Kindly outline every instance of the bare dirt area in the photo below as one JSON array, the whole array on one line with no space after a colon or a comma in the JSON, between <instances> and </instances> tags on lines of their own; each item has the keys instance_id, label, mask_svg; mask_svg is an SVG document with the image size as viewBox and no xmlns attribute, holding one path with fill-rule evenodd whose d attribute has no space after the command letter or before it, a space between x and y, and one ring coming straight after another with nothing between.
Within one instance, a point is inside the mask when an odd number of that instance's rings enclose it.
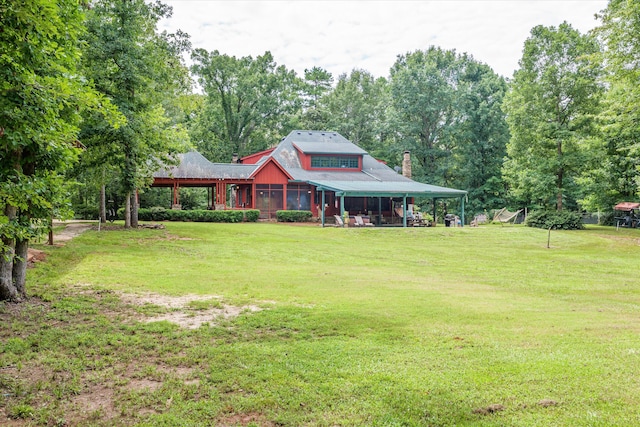
<instances>
[{"instance_id":1,"label":"bare dirt area","mask_svg":"<svg viewBox=\"0 0 640 427\"><path fill-rule=\"evenodd\" d=\"M242 306L234 306L225 304L221 302L221 297L217 296L203 295L185 295L175 297L157 294L149 293L144 295L124 294L121 295L121 299L125 302L134 305L142 306L146 304L150 304L170 309L170 311L154 316L140 316L137 320L148 322L166 321L177 324L181 327L191 329L196 329L205 324L215 324L218 319L228 319L236 317L243 313L261 311L260 307L252 305ZM200 309L191 307L191 303L196 302L210 302L213 301L212 307Z\"/></svg>"}]
</instances>

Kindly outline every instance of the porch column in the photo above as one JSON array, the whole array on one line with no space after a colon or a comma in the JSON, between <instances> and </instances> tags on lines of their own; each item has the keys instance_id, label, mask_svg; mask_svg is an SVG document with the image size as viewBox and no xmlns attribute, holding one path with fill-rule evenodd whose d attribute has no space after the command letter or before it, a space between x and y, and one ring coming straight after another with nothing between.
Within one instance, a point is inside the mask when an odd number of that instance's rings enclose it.
<instances>
[{"instance_id":1,"label":"porch column","mask_svg":"<svg viewBox=\"0 0 640 427\"><path fill-rule=\"evenodd\" d=\"M343 193L340 197L340 215L344 222L344 195Z\"/></svg>"},{"instance_id":2,"label":"porch column","mask_svg":"<svg viewBox=\"0 0 640 427\"><path fill-rule=\"evenodd\" d=\"M174 181L173 194L173 199L172 208L173 206L174 205L178 205L179 203L179 185L177 181L175 183Z\"/></svg>"},{"instance_id":3,"label":"porch column","mask_svg":"<svg viewBox=\"0 0 640 427\"><path fill-rule=\"evenodd\" d=\"M382 224L381 204L381 197L378 197L378 220L376 226L381 226Z\"/></svg>"},{"instance_id":4,"label":"porch column","mask_svg":"<svg viewBox=\"0 0 640 427\"><path fill-rule=\"evenodd\" d=\"M215 210L215 187L212 185L210 188L211 193L210 196L210 205L212 210Z\"/></svg>"},{"instance_id":5,"label":"porch column","mask_svg":"<svg viewBox=\"0 0 640 427\"><path fill-rule=\"evenodd\" d=\"M436 215L437 211L437 198L434 198L433 201L433 210L434 226L437 225L437 219Z\"/></svg>"},{"instance_id":6,"label":"porch column","mask_svg":"<svg viewBox=\"0 0 640 427\"><path fill-rule=\"evenodd\" d=\"M465 196L462 196L461 199L461 227L464 227L465 221Z\"/></svg>"},{"instance_id":7,"label":"porch column","mask_svg":"<svg viewBox=\"0 0 640 427\"><path fill-rule=\"evenodd\" d=\"M321 213L321 223L323 228L325 225L325 191L323 188L322 192L321 201L321 207L320 205Z\"/></svg>"},{"instance_id":8,"label":"porch column","mask_svg":"<svg viewBox=\"0 0 640 427\"><path fill-rule=\"evenodd\" d=\"M403 227L407 228L407 205L406 201L407 197L405 194L403 197Z\"/></svg>"}]
</instances>

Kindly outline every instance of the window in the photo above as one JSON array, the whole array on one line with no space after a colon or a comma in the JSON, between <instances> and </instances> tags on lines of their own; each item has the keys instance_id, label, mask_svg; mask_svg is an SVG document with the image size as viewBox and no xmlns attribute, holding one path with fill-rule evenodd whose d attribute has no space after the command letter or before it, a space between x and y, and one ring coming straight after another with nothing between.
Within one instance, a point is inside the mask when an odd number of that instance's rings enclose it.
<instances>
[{"instance_id":1,"label":"window","mask_svg":"<svg viewBox=\"0 0 640 427\"><path fill-rule=\"evenodd\" d=\"M287 210L311 210L311 188L307 185L303 185L289 184L287 187Z\"/></svg>"},{"instance_id":2,"label":"window","mask_svg":"<svg viewBox=\"0 0 640 427\"><path fill-rule=\"evenodd\" d=\"M359 165L359 158L356 156L312 156L311 161L311 168L339 168L354 169L358 169Z\"/></svg>"}]
</instances>

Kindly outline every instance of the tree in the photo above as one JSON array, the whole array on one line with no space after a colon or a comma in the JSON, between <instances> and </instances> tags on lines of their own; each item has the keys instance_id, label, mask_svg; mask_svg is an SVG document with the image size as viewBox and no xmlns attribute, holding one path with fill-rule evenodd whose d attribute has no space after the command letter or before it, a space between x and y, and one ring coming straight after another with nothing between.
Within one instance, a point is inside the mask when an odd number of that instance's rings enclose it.
<instances>
[{"instance_id":1,"label":"tree","mask_svg":"<svg viewBox=\"0 0 640 427\"><path fill-rule=\"evenodd\" d=\"M324 107L322 100L323 96L331 92L333 80L333 76L327 71L319 67L314 67L311 69L305 69L303 89L303 100L302 113L299 127L303 129L318 130L328 129L327 123L329 114Z\"/></svg>"},{"instance_id":2,"label":"tree","mask_svg":"<svg viewBox=\"0 0 640 427\"><path fill-rule=\"evenodd\" d=\"M460 73L460 61L455 51L447 51L431 46L427 51L419 51L399 56L391 70L390 79L392 104L394 113L392 120L397 133L398 146L396 151L410 150L414 160L413 173L417 179L440 185L449 185L452 177L452 151L455 144L454 131L460 117L457 107L456 89Z\"/></svg>"},{"instance_id":3,"label":"tree","mask_svg":"<svg viewBox=\"0 0 640 427\"><path fill-rule=\"evenodd\" d=\"M481 212L486 209L497 209L505 206L506 191L501 175L501 170L506 151L506 145L509 139L509 131L504 112L501 107L507 88L506 81L488 66L467 58L463 61L459 81L457 106L462 115L459 126L455 133L456 145L454 152L454 174L453 182L457 187L467 190L469 200L468 211L473 212Z\"/></svg>"},{"instance_id":4,"label":"tree","mask_svg":"<svg viewBox=\"0 0 640 427\"><path fill-rule=\"evenodd\" d=\"M582 166L587 163L588 152L585 148L586 141L594 132L594 115L597 111L602 90L598 81L600 69L590 61L589 56L598 52L599 46L591 36L581 34L565 22L557 28L540 26L533 28L530 37L526 40L519 70L515 74L504 104L511 135L507 149L508 157L502 171L513 195L524 203L535 203L545 206L555 204L556 210L562 210L566 202L573 206L580 193L575 180L581 174Z\"/></svg>"},{"instance_id":5,"label":"tree","mask_svg":"<svg viewBox=\"0 0 640 427\"><path fill-rule=\"evenodd\" d=\"M269 52L255 58L250 56L239 58L197 48L192 56L195 63L192 69L206 95L205 106L191 135L194 142L203 155L213 161L229 162L233 154L244 155L267 148L271 141L277 141L280 135L290 129L284 129L284 124L300 107L299 93L302 83L293 71L289 71L283 66L277 66Z\"/></svg>"},{"instance_id":6,"label":"tree","mask_svg":"<svg viewBox=\"0 0 640 427\"><path fill-rule=\"evenodd\" d=\"M26 264L29 241L46 227L55 208L64 205L65 187L61 174L76 160L78 153L77 139L82 110L90 109L101 111L117 127L118 117L110 103L85 83L77 71L80 50L78 42L83 30L83 15L77 0L25 0L20 2L0 0L0 209L0 300L19 300L26 296Z\"/></svg>"},{"instance_id":7,"label":"tree","mask_svg":"<svg viewBox=\"0 0 640 427\"><path fill-rule=\"evenodd\" d=\"M375 157L387 159L389 142L385 131L386 119L390 101L387 81L383 78L376 79L367 71L354 69L349 75L344 74L339 77L335 89L324 97L322 101L328 113L328 124L327 129L335 130L357 145L366 150Z\"/></svg>"},{"instance_id":8,"label":"tree","mask_svg":"<svg viewBox=\"0 0 640 427\"><path fill-rule=\"evenodd\" d=\"M589 191L583 201L591 210L609 209L619 201L632 199L640 195L640 128L640 84L640 66L640 3L626 0L612 0L599 16L602 24L595 32L603 47L602 53L595 58L596 62L604 65L604 77L607 84L607 90L604 97L602 112L598 115L601 136L593 145L593 151L601 154L588 171L583 182L588 186Z\"/></svg>"},{"instance_id":9,"label":"tree","mask_svg":"<svg viewBox=\"0 0 640 427\"><path fill-rule=\"evenodd\" d=\"M98 0L93 3L87 22L88 33L84 59L85 72L99 90L108 96L127 119L127 124L116 129L98 118L91 117L83 129L83 139L88 146L87 157L93 165L114 165L120 172L120 180L125 201L125 227L137 226L136 190L147 185L154 170L163 164L170 163L174 153L183 151L188 138L185 129L172 122L165 109L172 100L188 91L190 87L187 68L182 64L181 53L190 47L187 35L181 32L175 34L157 33L158 20L171 16L171 8L158 1L150 3L140 0ZM105 176L103 170L97 176Z\"/></svg>"}]
</instances>

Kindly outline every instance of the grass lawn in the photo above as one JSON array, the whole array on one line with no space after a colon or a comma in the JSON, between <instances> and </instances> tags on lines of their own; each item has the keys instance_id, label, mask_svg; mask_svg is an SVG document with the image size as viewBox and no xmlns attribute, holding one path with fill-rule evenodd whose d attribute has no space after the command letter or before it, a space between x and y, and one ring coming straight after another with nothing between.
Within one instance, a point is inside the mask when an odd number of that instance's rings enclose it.
<instances>
[{"instance_id":1,"label":"grass lawn","mask_svg":"<svg viewBox=\"0 0 640 427\"><path fill-rule=\"evenodd\" d=\"M48 252L48 258L28 272L30 301L21 305L0 305L0 425L283 426L640 426L640 231L593 226L583 231L554 231L547 249L547 231L517 226L485 226L476 228L338 229L261 223L253 224L167 223L165 230L87 232L60 248L38 247ZM184 327L167 319L179 314L186 320L225 310L240 315L211 317L199 327ZM188 302L180 306L158 303L163 300Z\"/></svg>"}]
</instances>

